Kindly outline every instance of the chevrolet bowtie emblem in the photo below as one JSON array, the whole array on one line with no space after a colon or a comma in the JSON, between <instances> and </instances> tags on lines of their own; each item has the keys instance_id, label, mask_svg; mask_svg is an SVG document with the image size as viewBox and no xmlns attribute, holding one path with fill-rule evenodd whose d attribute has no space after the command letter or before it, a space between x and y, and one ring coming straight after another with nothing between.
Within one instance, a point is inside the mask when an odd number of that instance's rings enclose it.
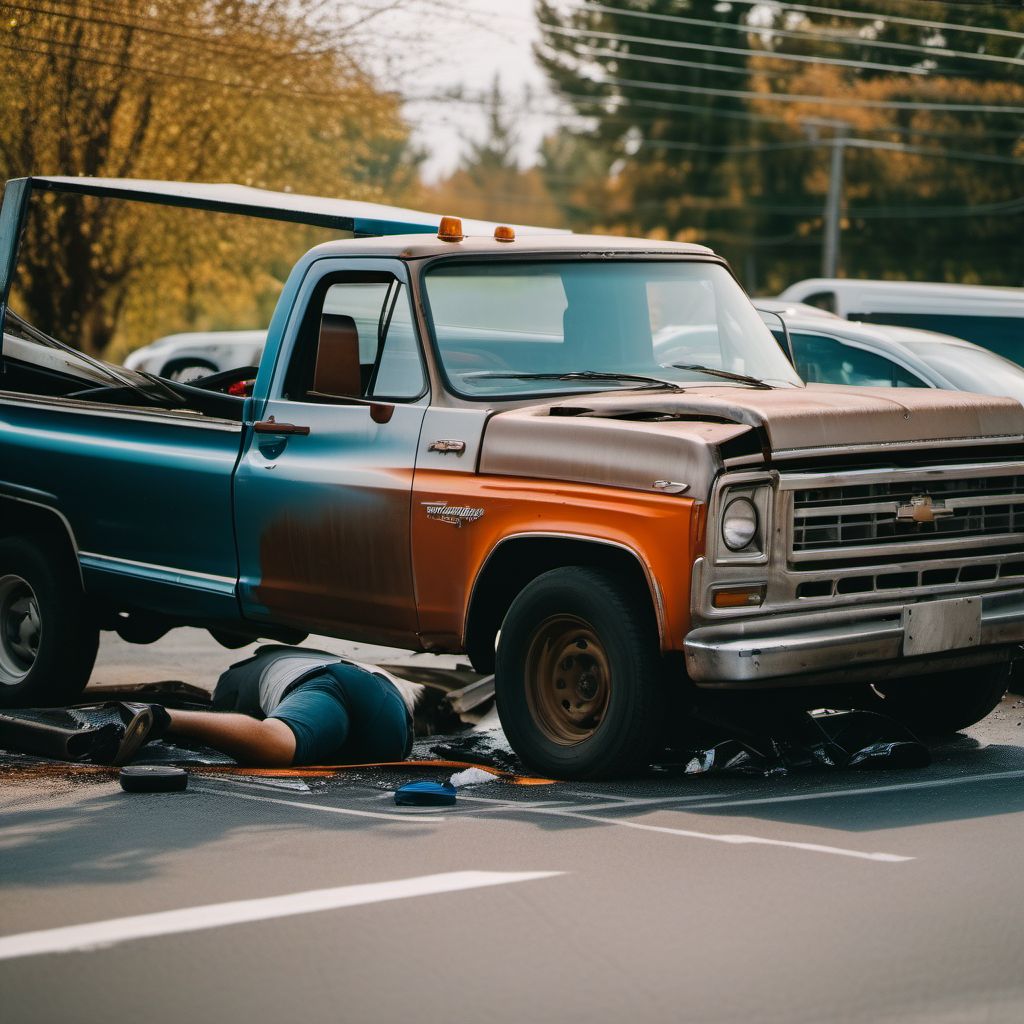
<instances>
[{"instance_id":1,"label":"chevrolet bowtie emblem","mask_svg":"<svg viewBox=\"0 0 1024 1024\"><path fill-rule=\"evenodd\" d=\"M422 503L426 510L426 514L428 518L460 527L465 523L471 523L480 519L484 514L484 509L479 508L449 505L446 501L427 501Z\"/></svg>"},{"instance_id":2,"label":"chevrolet bowtie emblem","mask_svg":"<svg viewBox=\"0 0 1024 1024\"><path fill-rule=\"evenodd\" d=\"M932 523L937 519L952 515L954 510L940 503L936 504L929 495L916 495L911 497L909 504L899 506L896 515L897 521L912 522L919 524Z\"/></svg>"}]
</instances>

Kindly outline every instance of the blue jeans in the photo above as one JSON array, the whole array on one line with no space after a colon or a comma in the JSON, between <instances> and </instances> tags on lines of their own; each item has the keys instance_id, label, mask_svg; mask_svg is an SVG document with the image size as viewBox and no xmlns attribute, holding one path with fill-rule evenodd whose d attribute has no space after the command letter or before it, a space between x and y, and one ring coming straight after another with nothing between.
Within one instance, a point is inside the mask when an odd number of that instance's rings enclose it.
<instances>
[{"instance_id":1,"label":"blue jeans","mask_svg":"<svg viewBox=\"0 0 1024 1024\"><path fill-rule=\"evenodd\" d=\"M296 748L293 765L389 762L404 760L411 749L413 732L411 717L397 688L386 678L355 665L338 663L329 665L312 677L302 681L289 691L268 717L283 720L295 734Z\"/></svg>"}]
</instances>

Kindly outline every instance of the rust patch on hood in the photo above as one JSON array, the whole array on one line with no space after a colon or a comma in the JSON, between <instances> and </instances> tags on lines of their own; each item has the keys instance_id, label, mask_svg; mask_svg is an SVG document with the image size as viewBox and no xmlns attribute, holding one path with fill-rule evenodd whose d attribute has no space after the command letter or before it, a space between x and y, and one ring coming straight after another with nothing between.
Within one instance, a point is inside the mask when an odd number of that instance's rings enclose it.
<instances>
[{"instance_id":1,"label":"rust patch on hood","mask_svg":"<svg viewBox=\"0 0 1024 1024\"><path fill-rule=\"evenodd\" d=\"M805 388L765 390L710 386L679 393L656 394L632 392L595 394L496 413L487 424L480 464L482 473L575 481L650 491L657 479L686 483L685 494L698 500L704 498L727 457L762 453L765 462L774 456L819 448L884 446L904 442L936 442L966 439L977 442L1024 443L1024 406L1010 399L931 389L858 388L814 384Z\"/></svg>"},{"instance_id":2,"label":"rust patch on hood","mask_svg":"<svg viewBox=\"0 0 1024 1024\"><path fill-rule=\"evenodd\" d=\"M548 407L554 416L562 415L573 406L586 408L585 417L615 418L657 414L673 418L725 421L765 430L772 452L842 445L862 445L969 438L981 441L1024 436L1024 407L1013 399L926 388L901 389L810 385L804 388L761 390L732 387L703 387L682 393L643 395L632 393L601 394Z\"/></svg>"}]
</instances>

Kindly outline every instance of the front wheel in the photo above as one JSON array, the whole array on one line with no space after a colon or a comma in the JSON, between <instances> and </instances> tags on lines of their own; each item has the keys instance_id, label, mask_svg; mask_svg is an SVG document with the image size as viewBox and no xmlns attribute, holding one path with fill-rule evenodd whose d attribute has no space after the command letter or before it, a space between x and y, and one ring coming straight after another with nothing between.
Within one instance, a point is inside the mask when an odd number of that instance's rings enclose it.
<instances>
[{"instance_id":1,"label":"front wheel","mask_svg":"<svg viewBox=\"0 0 1024 1024\"><path fill-rule=\"evenodd\" d=\"M935 736L953 734L982 720L997 706L1009 686L1012 670L1012 663L1003 663L972 669L962 669L873 685L871 708L895 719L922 736Z\"/></svg>"},{"instance_id":2,"label":"front wheel","mask_svg":"<svg viewBox=\"0 0 1024 1024\"><path fill-rule=\"evenodd\" d=\"M496 659L496 703L502 726L513 748L531 769L560 778L597 778L627 775L649 765L665 735L666 696L656 627L646 595L633 591L611 573L580 567L552 569L531 582L514 600L502 625Z\"/></svg>"},{"instance_id":3,"label":"front wheel","mask_svg":"<svg viewBox=\"0 0 1024 1024\"><path fill-rule=\"evenodd\" d=\"M99 631L87 607L73 562L49 551L44 539L13 537L0 540L0 707L17 707L61 704L73 701L87 684L97 653Z\"/></svg>"}]
</instances>

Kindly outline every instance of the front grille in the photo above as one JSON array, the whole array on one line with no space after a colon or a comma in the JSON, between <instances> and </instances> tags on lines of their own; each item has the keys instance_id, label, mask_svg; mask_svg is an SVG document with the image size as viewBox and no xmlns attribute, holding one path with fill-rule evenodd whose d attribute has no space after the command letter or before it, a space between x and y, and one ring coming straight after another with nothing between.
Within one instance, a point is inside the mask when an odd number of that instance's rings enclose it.
<instances>
[{"instance_id":1,"label":"front grille","mask_svg":"<svg viewBox=\"0 0 1024 1024\"><path fill-rule=\"evenodd\" d=\"M1007 538L1024 533L1024 473L993 476L908 478L891 481L855 483L836 486L799 489L793 492L793 520L792 549L794 553L915 543L948 539ZM915 504L928 506L923 517L933 516L932 521L915 521L912 517Z\"/></svg>"}]
</instances>

